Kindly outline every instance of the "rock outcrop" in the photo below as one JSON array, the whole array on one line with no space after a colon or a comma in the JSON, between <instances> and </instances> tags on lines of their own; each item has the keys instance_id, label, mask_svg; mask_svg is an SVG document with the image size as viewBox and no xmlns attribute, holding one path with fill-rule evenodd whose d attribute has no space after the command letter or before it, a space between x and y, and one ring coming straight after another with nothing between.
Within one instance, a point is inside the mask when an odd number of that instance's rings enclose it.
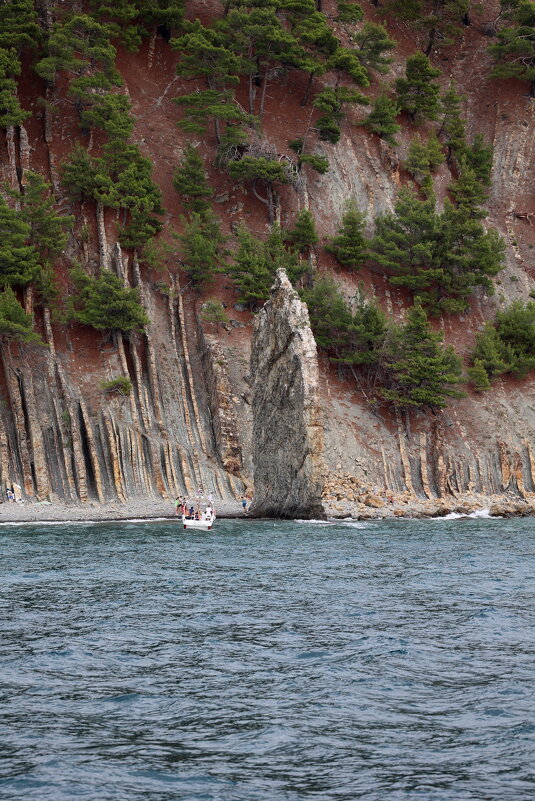
<instances>
[{"instance_id":1,"label":"rock outcrop","mask_svg":"<svg viewBox=\"0 0 535 801\"><path fill-rule=\"evenodd\" d=\"M308 311L292 287L284 270L278 270L270 298L259 313L255 322L251 360L251 374L253 378L253 435L252 448L255 494L251 515L290 518L316 518L325 516L321 500L323 484L323 431L318 400L319 378L316 345L310 326Z\"/></svg>"}]
</instances>

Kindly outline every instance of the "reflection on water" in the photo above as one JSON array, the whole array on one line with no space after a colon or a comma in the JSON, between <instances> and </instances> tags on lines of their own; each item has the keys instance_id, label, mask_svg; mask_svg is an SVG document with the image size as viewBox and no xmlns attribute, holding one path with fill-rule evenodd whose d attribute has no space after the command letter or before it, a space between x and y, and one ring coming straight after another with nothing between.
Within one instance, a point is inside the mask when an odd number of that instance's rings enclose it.
<instances>
[{"instance_id":1,"label":"reflection on water","mask_svg":"<svg viewBox=\"0 0 535 801\"><path fill-rule=\"evenodd\" d=\"M184 532L173 522L11 527L0 528L1 628L0 798L47 801L184 800L267 801L315 799L389 801L401 799L526 801L535 791L534 595L535 537L531 520L404 521L325 525L283 522L219 521L213 533Z\"/></svg>"}]
</instances>

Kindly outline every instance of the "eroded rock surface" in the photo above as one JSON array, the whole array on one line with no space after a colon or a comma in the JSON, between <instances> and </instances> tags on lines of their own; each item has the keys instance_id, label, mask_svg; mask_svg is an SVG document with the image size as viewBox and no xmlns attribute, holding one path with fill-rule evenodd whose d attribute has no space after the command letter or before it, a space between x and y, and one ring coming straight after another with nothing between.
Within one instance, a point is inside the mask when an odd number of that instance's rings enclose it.
<instances>
[{"instance_id":1,"label":"eroded rock surface","mask_svg":"<svg viewBox=\"0 0 535 801\"><path fill-rule=\"evenodd\" d=\"M316 518L325 516L321 500L323 484L323 432L318 401L319 378L316 345L310 326L308 311L291 285L284 271L278 270L270 299L259 313L255 322L251 360L251 374L253 378L253 440L252 445L255 497L251 513L257 516L272 516L290 518Z\"/></svg>"}]
</instances>

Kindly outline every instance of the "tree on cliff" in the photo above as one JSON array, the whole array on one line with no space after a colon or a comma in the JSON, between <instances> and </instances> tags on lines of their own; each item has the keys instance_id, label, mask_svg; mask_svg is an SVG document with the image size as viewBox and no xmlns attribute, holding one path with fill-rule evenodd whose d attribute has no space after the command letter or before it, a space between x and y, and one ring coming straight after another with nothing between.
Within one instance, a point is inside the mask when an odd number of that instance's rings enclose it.
<instances>
[{"instance_id":1,"label":"tree on cliff","mask_svg":"<svg viewBox=\"0 0 535 801\"><path fill-rule=\"evenodd\" d=\"M32 315L26 313L18 301L13 291L10 287L6 287L0 294L0 343L5 343L10 341L14 341L25 344L43 344L42 340L33 330L33 319Z\"/></svg>"},{"instance_id":2,"label":"tree on cliff","mask_svg":"<svg viewBox=\"0 0 535 801\"><path fill-rule=\"evenodd\" d=\"M440 75L440 70L433 67L427 57L422 53L416 53L408 57L406 64L406 77L398 78L395 83L399 107L408 113L411 120L415 120L419 116L426 119L432 120L436 119L440 108L439 101L440 85L433 80Z\"/></svg>"},{"instance_id":3,"label":"tree on cliff","mask_svg":"<svg viewBox=\"0 0 535 801\"><path fill-rule=\"evenodd\" d=\"M302 253L306 252L319 241L313 217L308 209L302 209L298 214L293 229L287 233L287 239Z\"/></svg>"},{"instance_id":4,"label":"tree on cliff","mask_svg":"<svg viewBox=\"0 0 535 801\"><path fill-rule=\"evenodd\" d=\"M188 210L200 213L206 211L209 207L208 199L212 197L213 191L208 183L203 161L196 148L188 143L182 160L173 177L173 186L181 196L183 206Z\"/></svg>"},{"instance_id":5,"label":"tree on cliff","mask_svg":"<svg viewBox=\"0 0 535 801\"><path fill-rule=\"evenodd\" d=\"M442 123L438 134L443 136L448 148L448 153L447 159L450 164L454 156L457 160L464 155L466 148L466 127L460 111L461 103L463 99L457 92L453 84L451 82L448 88L441 98L441 105Z\"/></svg>"},{"instance_id":6,"label":"tree on cliff","mask_svg":"<svg viewBox=\"0 0 535 801\"><path fill-rule=\"evenodd\" d=\"M63 23L57 23L50 33L47 44L47 54L34 67L40 77L52 83L55 79L58 72L65 72L70 78L68 93L75 99L75 106L80 114L86 106L91 106L101 92L109 90L115 86L121 85L122 79L115 66L116 51L110 41L110 29L87 14L78 14Z\"/></svg>"},{"instance_id":7,"label":"tree on cliff","mask_svg":"<svg viewBox=\"0 0 535 801\"><path fill-rule=\"evenodd\" d=\"M411 141L407 158L404 165L408 172L412 174L414 178L420 185L421 190L426 197L431 197L433 194L433 188L432 173L443 163L444 159L440 143L435 134L432 134L426 142L422 141L419 136Z\"/></svg>"},{"instance_id":8,"label":"tree on cliff","mask_svg":"<svg viewBox=\"0 0 535 801\"><path fill-rule=\"evenodd\" d=\"M372 110L361 124L384 139L393 146L397 146L398 143L395 138L395 134L401 130L401 126L396 123L396 117L400 114L400 109L395 100L388 97L385 93L381 92L374 100Z\"/></svg>"},{"instance_id":9,"label":"tree on cliff","mask_svg":"<svg viewBox=\"0 0 535 801\"><path fill-rule=\"evenodd\" d=\"M417 304L409 312L405 326L392 326L381 354L381 369L384 373L384 386L378 391L382 397L397 407L409 409L426 407L437 408L446 407L448 397L458 397L462 395L454 386L461 381L462 371L461 362L451 346L444 347L442 343L443 335L432 331L422 306Z\"/></svg>"},{"instance_id":10,"label":"tree on cliff","mask_svg":"<svg viewBox=\"0 0 535 801\"><path fill-rule=\"evenodd\" d=\"M383 26L370 22L365 22L362 28L352 35L352 39L356 47L357 54L361 63L369 69L382 73L388 72L391 63L394 59L386 54L393 50L396 46L396 41L390 38L386 30Z\"/></svg>"},{"instance_id":11,"label":"tree on cliff","mask_svg":"<svg viewBox=\"0 0 535 801\"><path fill-rule=\"evenodd\" d=\"M315 126L320 138L334 144L339 141L341 133L340 123L345 118L344 106L349 103L367 104L369 100L359 92L350 88L342 86L336 88L326 87L314 98L313 106L321 112L321 116L315 121Z\"/></svg>"},{"instance_id":12,"label":"tree on cliff","mask_svg":"<svg viewBox=\"0 0 535 801\"><path fill-rule=\"evenodd\" d=\"M138 289L125 288L117 276L109 270L103 270L98 278L92 278L80 268L72 272L72 276L76 290L75 294L70 299L68 307L68 317L72 319L101 331L128 333L143 331L149 320L140 302Z\"/></svg>"},{"instance_id":13,"label":"tree on cliff","mask_svg":"<svg viewBox=\"0 0 535 801\"><path fill-rule=\"evenodd\" d=\"M394 214L387 214L377 218L375 236L372 243L372 258L383 267L393 285L406 287L418 296L431 313L455 313L466 309L471 291L476 286L483 286L488 293L494 292L490 278L503 269L504 242L494 229L485 230L479 219L471 216L464 205L456 206L446 200L442 214L436 214L434 198L420 200L411 190L403 189L399 195Z\"/></svg>"},{"instance_id":14,"label":"tree on cliff","mask_svg":"<svg viewBox=\"0 0 535 801\"><path fill-rule=\"evenodd\" d=\"M476 335L476 346L472 355L473 364L479 361L491 379L499 374L512 372L522 379L531 370L535 368L535 303L529 302L525 304L521 301L515 301L505 310L497 313L495 322L486 324L484 330Z\"/></svg>"},{"instance_id":15,"label":"tree on cliff","mask_svg":"<svg viewBox=\"0 0 535 801\"><path fill-rule=\"evenodd\" d=\"M39 254L35 247L30 243L31 229L30 225L22 218L21 214L8 206L4 198L0 194L0 286L26 286L36 279L41 269L39 262Z\"/></svg>"},{"instance_id":16,"label":"tree on cliff","mask_svg":"<svg viewBox=\"0 0 535 801\"><path fill-rule=\"evenodd\" d=\"M19 57L23 47L28 46L34 48L41 42L41 31L37 22L37 15L33 0L4 0L0 5L0 48L13 51Z\"/></svg>"},{"instance_id":17,"label":"tree on cliff","mask_svg":"<svg viewBox=\"0 0 535 801\"><path fill-rule=\"evenodd\" d=\"M287 183L291 180L287 166L276 159L263 156L257 157L246 155L239 160L230 162L228 170L232 178L237 181L249 182L255 197L267 206L269 223L273 224L275 216L275 198L274 183ZM256 188L259 183L266 188L266 198L259 195Z\"/></svg>"},{"instance_id":18,"label":"tree on cliff","mask_svg":"<svg viewBox=\"0 0 535 801\"><path fill-rule=\"evenodd\" d=\"M425 54L429 55L432 49L449 45L458 38L463 25L469 25L470 0L385 0L384 7L384 13L394 13L417 30L423 31L425 38L422 43Z\"/></svg>"},{"instance_id":19,"label":"tree on cliff","mask_svg":"<svg viewBox=\"0 0 535 801\"><path fill-rule=\"evenodd\" d=\"M51 262L64 250L68 237L66 230L73 225L75 219L73 215L61 215L56 212L54 206L54 200L51 194L51 185L40 174L26 170L25 177L26 182L23 194L19 193L12 193L20 205L22 218L30 227L28 241L39 253L42 263Z\"/></svg>"},{"instance_id":20,"label":"tree on cliff","mask_svg":"<svg viewBox=\"0 0 535 801\"><path fill-rule=\"evenodd\" d=\"M325 247L326 251L334 255L339 263L347 267L357 270L361 267L367 256L367 246L364 234L365 216L358 208L354 199L346 202L346 206L337 235L329 240Z\"/></svg>"},{"instance_id":21,"label":"tree on cliff","mask_svg":"<svg viewBox=\"0 0 535 801\"><path fill-rule=\"evenodd\" d=\"M229 269L230 274L238 287L239 297L239 302L254 310L259 303L263 302L268 298L274 275L273 266L270 260L267 256L264 244L261 240L253 236L247 227L242 222L237 232L238 248L235 254L233 263Z\"/></svg>"},{"instance_id":22,"label":"tree on cliff","mask_svg":"<svg viewBox=\"0 0 535 801\"><path fill-rule=\"evenodd\" d=\"M226 239L221 232L219 221L211 210L201 214L194 211L187 220L183 219L184 225L183 233L178 236L182 246L181 251L184 266L193 284L198 285L207 280L211 277L226 254L224 246Z\"/></svg>"},{"instance_id":23,"label":"tree on cliff","mask_svg":"<svg viewBox=\"0 0 535 801\"><path fill-rule=\"evenodd\" d=\"M20 74L21 68L20 62L17 57L14 51L0 48L0 128L6 128L21 125L30 114L21 107L17 94L17 84L14 78Z\"/></svg>"},{"instance_id":24,"label":"tree on cliff","mask_svg":"<svg viewBox=\"0 0 535 801\"><path fill-rule=\"evenodd\" d=\"M501 0L501 18L504 24L498 31L496 43L490 45L489 50L495 61L496 65L492 72L493 77L504 78L514 77L530 81L530 96L535 98L535 2L531 0Z\"/></svg>"}]
</instances>

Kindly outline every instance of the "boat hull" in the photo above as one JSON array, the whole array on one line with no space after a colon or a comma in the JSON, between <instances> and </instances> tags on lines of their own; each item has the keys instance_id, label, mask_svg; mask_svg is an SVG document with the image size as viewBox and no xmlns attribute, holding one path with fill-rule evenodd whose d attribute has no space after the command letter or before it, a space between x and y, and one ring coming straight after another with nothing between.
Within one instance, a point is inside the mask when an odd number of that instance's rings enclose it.
<instances>
[{"instance_id":1,"label":"boat hull","mask_svg":"<svg viewBox=\"0 0 535 801\"><path fill-rule=\"evenodd\" d=\"M203 531L210 531L212 527L215 520L215 515L207 519L197 520L193 519L189 519L183 516L182 519L184 529L189 529Z\"/></svg>"}]
</instances>

